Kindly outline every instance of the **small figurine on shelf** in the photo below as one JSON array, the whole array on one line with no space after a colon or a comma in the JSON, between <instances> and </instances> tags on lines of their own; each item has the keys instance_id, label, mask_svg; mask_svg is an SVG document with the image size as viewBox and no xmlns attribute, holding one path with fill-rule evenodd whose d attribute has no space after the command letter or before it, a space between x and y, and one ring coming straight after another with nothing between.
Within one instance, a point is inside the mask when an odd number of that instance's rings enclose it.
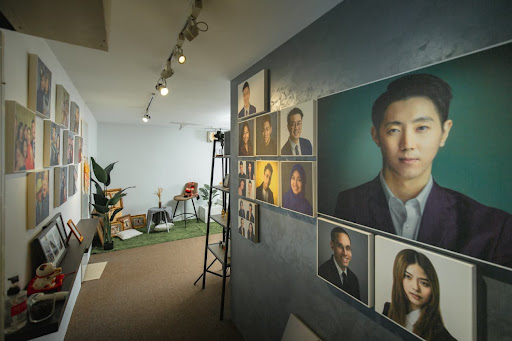
<instances>
[{"instance_id":1,"label":"small figurine on shelf","mask_svg":"<svg viewBox=\"0 0 512 341\"><path fill-rule=\"evenodd\" d=\"M221 215L224 219L224 217L226 213L226 212L223 208L221 214Z\"/></svg>"},{"instance_id":2,"label":"small figurine on shelf","mask_svg":"<svg viewBox=\"0 0 512 341\"><path fill-rule=\"evenodd\" d=\"M163 207L162 206L161 200L161 196L163 191L163 188L162 187L158 187L157 192L153 193L156 194L158 196L159 200L159 208Z\"/></svg>"}]
</instances>

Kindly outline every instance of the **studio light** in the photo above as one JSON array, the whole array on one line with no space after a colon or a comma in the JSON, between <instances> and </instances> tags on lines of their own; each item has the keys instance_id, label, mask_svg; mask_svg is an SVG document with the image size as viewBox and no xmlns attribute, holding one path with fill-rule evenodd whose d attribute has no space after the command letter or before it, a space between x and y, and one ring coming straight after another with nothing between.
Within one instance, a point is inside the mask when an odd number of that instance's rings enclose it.
<instances>
[{"instance_id":1,"label":"studio light","mask_svg":"<svg viewBox=\"0 0 512 341\"><path fill-rule=\"evenodd\" d=\"M187 25L183 32L183 33L188 40L191 41L196 37L198 36L199 32L199 30L195 21L195 18L191 16L191 17L188 18Z\"/></svg>"},{"instance_id":2,"label":"studio light","mask_svg":"<svg viewBox=\"0 0 512 341\"><path fill-rule=\"evenodd\" d=\"M147 123L151 118L148 114L145 114L142 119L143 121L143 122Z\"/></svg>"},{"instance_id":3,"label":"studio light","mask_svg":"<svg viewBox=\"0 0 512 341\"><path fill-rule=\"evenodd\" d=\"M166 79L170 78L174 73L174 71L171 66L171 62L169 59L166 64L166 66L164 70L162 70L161 74L161 78Z\"/></svg>"},{"instance_id":4,"label":"studio light","mask_svg":"<svg viewBox=\"0 0 512 341\"><path fill-rule=\"evenodd\" d=\"M183 49L177 45L176 46L173 55L178 61L180 64L184 64L186 62L186 58L184 54L183 53Z\"/></svg>"},{"instance_id":5,"label":"studio light","mask_svg":"<svg viewBox=\"0 0 512 341\"><path fill-rule=\"evenodd\" d=\"M166 79L165 78L161 78L158 82L155 88L156 88L157 92L158 90L162 96L164 96L168 94L168 91L166 83Z\"/></svg>"}]
</instances>

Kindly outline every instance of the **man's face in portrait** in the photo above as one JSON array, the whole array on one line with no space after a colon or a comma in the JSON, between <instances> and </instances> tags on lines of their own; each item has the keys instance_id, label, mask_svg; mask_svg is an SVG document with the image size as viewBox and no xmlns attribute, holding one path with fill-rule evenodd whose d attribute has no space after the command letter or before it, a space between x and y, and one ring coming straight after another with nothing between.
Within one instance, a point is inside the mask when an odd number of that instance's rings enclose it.
<instances>
[{"instance_id":1,"label":"man's face in portrait","mask_svg":"<svg viewBox=\"0 0 512 341\"><path fill-rule=\"evenodd\" d=\"M243 129L243 140L244 144L247 144L249 140L249 128L246 126L244 126Z\"/></svg>"},{"instance_id":2,"label":"man's face in portrait","mask_svg":"<svg viewBox=\"0 0 512 341\"><path fill-rule=\"evenodd\" d=\"M249 215L252 215L252 207L253 206L249 205Z\"/></svg>"},{"instance_id":3,"label":"man's face in portrait","mask_svg":"<svg viewBox=\"0 0 512 341\"><path fill-rule=\"evenodd\" d=\"M264 141L265 145L269 145L270 141L271 134L272 132L272 128L269 122L270 121L264 121L263 126L263 133Z\"/></svg>"},{"instance_id":4,"label":"man's face in portrait","mask_svg":"<svg viewBox=\"0 0 512 341\"><path fill-rule=\"evenodd\" d=\"M331 240L330 245L333 252L334 258L340 268L344 270L348 267L352 257L350 239L348 235L344 233L337 233L334 241Z\"/></svg>"},{"instance_id":5,"label":"man's face in portrait","mask_svg":"<svg viewBox=\"0 0 512 341\"><path fill-rule=\"evenodd\" d=\"M250 196L252 191L252 182L250 181L248 181L248 196Z\"/></svg>"},{"instance_id":6,"label":"man's face in portrait","mask_svg":"<svg viewBox=\"0 0 512 341\"><path fill-rule=\"evenodd\" d=\"M243 174L243 164L240 164L240 173Z\"/></svg>"},{"instance_id":7,"label":"man's face in portrait","mask_svg":"<svg viewBox=\"0 0 512 341\"><path fill-rule=\"evenodd\" d=\"M266 169L264 172L263 189L267 190L270 182L271 176L272 175L269 169Z\"/></svg>"},{"instance_id":8,"label":"man's face in portrait","mask_svg":"<svg viewBox=\"0 0 512 341\"><path fill-rule=\"evenodd\" d=\"M431 173L432 163L440 147L444 146L452 125L452 120L446 120L442 126L436 107L432 101L425 97L412 97L391 103L385 111L383 120L378 131L373 127L371 128L372 138L381 150L383 161L383 174L385 179L394 178L402 181L404 180L421 179L427 181Z\"/></svg>"},{"instance_id":9,"label":"man's face in portrait","mask_svg":"<svg viewBox=\"0 0 512 341\"><path fill-rule=\"evenodd\" d=\"M243 89L243 97L244 105L247 109L249 107L250 103L249 104L250 95L250 91L249 87L247 87Z\"/></svg>"},{"instance_id":10,"label":"man's face in portrait","mask_svg":"<svg viewBox=\"0 0 512 341\"><path fill-rule=\"evenodd\" d=\"M302 128L302 118L300 114L294 114L289 117L288 125L288 129L290 136L294 141L298 141L301 134Z\"/></svg>"},{"instance_id":11,"label":"man's face in portrait","mask_svg":"<svg viewBox=\"0 0 512 341\"><path fill-rule=\"evenodd\" d=\"M242 228L244 226L243 219L242 217L240 220L240 224Z\"/></svg>"}]
</instances>

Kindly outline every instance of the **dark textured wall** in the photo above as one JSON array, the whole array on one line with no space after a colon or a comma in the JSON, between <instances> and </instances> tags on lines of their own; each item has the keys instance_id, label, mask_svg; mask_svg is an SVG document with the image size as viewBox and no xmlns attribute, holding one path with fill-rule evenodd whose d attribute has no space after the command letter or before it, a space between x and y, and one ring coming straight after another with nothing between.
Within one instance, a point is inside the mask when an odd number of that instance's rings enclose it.
<instances>
[{"instance_id":1,"label":"dark textured wall","mask_svg":"<svg viewBox=\"0 0 512 341\"><path fill-rule=\"evenodd\" d=\"M512 1L435 1L431 0L413 1L346 0L340 4L233 80L231 86L232 136L238 136L237 111L237 85L262 69L269 69L271 111L314 99L389 76L445 60L512 39ZM260 243L254 244L234 233L232 237L232 266L231 287L233 320L246 340L280 340L290 313L294 313L325 340L385 340L407 338L411 336L371 310L355 302L316 276L316 220L264 204L260 204ZM480 313L479 329L488 340L512 338L511 319L512 288L510 276L490 271L492 278L484 277L487 315ZM231 174L237 174L237 158L234 154L231 164ZM231 150L238 151L238 139L231 139ZM237 193L233 188L233 201Z\"/></svg>"}]
</instances>

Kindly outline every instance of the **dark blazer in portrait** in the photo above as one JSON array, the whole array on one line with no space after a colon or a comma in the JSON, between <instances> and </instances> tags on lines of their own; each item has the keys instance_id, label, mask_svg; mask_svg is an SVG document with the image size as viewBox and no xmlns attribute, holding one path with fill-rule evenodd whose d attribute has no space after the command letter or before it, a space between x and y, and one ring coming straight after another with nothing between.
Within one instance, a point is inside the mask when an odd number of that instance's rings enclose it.
<instances>
[{"instance_id":1,"label":"dark blazer in portrait","mask_svg":"<svg viewBox=\"0 0 512 341\"><path fill-rule=\"evenodd\" d=\"M241 235L245 237L245 228L241 226L239 226L238 231Z\"/></svg>"},{"instance_id":2,"label":"dark blazer in portrait","mask_svg":"<svg viewBox=\"0 0 512 341\"><path fill-rule=\"evenodd\" d=\"M268 146L265 145L264 141L259 142L257 145L256 155L277 155L277 145L275 141L271 138L271 139Z\"/></svg>"},{"instance_id":3,"label":"dark blazer in portrait","mask_svg":"<svg viewBox=\"0 0 512 341\"><path fill-rule=\"evenodd\" d=\"M460 193L440 186L434 181L433 185L425 206L418 234L418 241L502 265L512 267L512 215L504 211L483 205ZM339 193L334 216L353 222L394 234L396 234L384 192L380 182L379 175L373 180L354 188Z\"/></svg>"},{"instance_id":4,"label":"dark blazer in portrait","mask_svg":"<svg viewBox=\"0 0 512 341\"><path fill-rule=\"evenodd\" d=\"M243 173L239 173L238 175L239 179L243 179L247 178L247 174L245 173L241 174Z\"/></svg>"},{"instance_id":5,"label":"dark blazer in portrait","mask_svg":"<svg viewBox=\"0 0 512 341\"><path fill-rule=\"evenodd\" d=\"M342 284L340 276L334 262L333 255L329 260L325 262L319 267L318 272L319 276L320 276L339 288L351 295L360 301L359 283L356 275L347 267L347 278L344 284Z\"/></svg>"},{"instance_id":6,"label":"dark blazer in portrait","mask_svg":"<svg viewBox=\"0 0 512 341\"><path fill-rule=\"evenodd\" d=\"M256 107L250 104L248 116L256 113ZM245 113L245 105L241 110L238 115L239 118L242 118L246 116Z\"/></svg>"},{"instance_id":7,"label":"dark blazer in portrait","mask_svg":"<svg viewBox=\"0 0 512 341\"><path fill-rule=\"evenodd\" d=\"M262 184L256 188L256 199L264 201L263 196L263 181ZM274 197L273 193L270 188L267 189L268 193L268 200L265 202L271 203L269 204L274 204Z\"/></svg>"},{"instance_id":8,"label":"dark blazer in portrait","mask_svg":"<svg viewBox=\"0 0 512 341\"><path fill-rule=\"evenodd\" d=\"M246 219L253 223L255 222L255 219L254 214L250 214L250 213L248 210L246 213Z\"/></svg>"},{"instance_id":9,"label":"dark blazer in portrait","mask_svg":"<svg viewBox=\"0 0 512 341\"><path fill-rule=\"evenodd\" d=\"M245 211L244 209L240 209L239 212L239 216L243 218L245 218L246 214L245 215Z\"/></svg>"},{"instance_id":10,"label":"dark blazer in portrait","mask_svg":"<svg viewBox=\"0 0 512 341\"><path fill-rule=\"evenodd\" d=\"M448 341L456 341L456 340L448 331L444 326L445 325L441 324L437 326L433 326L433 332L431 340ZM384 306L384 308L382 314L388 317L390 317L388 315L390 307L390 302L386 302Z\"/></svg>"},{"instance_id":11,"label":"dark blazer in portrait","mask_svg":"<svg viewBox=\"0 0 512 341\"><path fill-rule=\"evenodd\" d=\"M307 139L303 138L299 138L299 142L301 151L301 155L312 155L312 146L311 142ZM282 148L281 151L281 155L294 155L292 151L292 149L289 139Z\"/></svg>"}]
</instances>

